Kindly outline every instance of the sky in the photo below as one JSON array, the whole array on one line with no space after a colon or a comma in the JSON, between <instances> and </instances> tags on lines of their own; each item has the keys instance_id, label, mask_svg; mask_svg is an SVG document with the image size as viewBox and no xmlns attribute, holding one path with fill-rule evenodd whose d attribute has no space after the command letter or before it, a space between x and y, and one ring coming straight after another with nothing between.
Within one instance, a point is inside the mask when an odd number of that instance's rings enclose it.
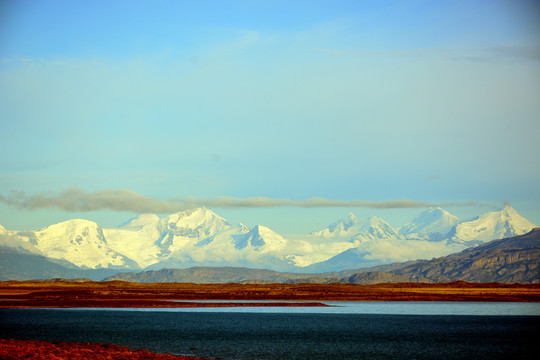
<instances>
[{"instance_id":1,"label":"sky","mask_svg":"<svg viewBox=\"0 0 540 360\"><path fill-rule=\"evenodd\" d=\"M302 1L133 1L0 0L0 224L7 229L29 230L77 217L96 221L104 227L113 227L142 212L155 212L161 216L202 204L234 223L240 221L251 227L261 223L280 233L303 233L318 230L352 212L361 218L377 214L398 228L431 205L440 206L463 219L510 205L529 220L540 225L540 4L534 0Z\"/></svg>"}]
</instances>

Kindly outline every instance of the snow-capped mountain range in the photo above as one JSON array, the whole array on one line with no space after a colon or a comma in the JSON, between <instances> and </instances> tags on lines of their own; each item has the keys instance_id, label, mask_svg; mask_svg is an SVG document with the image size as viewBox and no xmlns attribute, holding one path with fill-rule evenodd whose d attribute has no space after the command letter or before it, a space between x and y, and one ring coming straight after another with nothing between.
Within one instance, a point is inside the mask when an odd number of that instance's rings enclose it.
<instances>
[{"instance_id":1,"label":"snow-capped mountain range","mask_svg":"<svg viewBox=\"0 0 540 360\"><path fill-rule=\"evenodd\" d=\"M283 236L262 225L258 225L251 229L241 223L232 224L209 209L198 208L177 213L161 218L154 214L142 214L115 228L104 229L95 222L77 219L59 223L34 231L10 231L0 226L0 247L9 248L20 252L42 255L60 264L78 268L159 269L166 267L186 268L192 266L240 266L271 269L281 271L331 271L356 268L393 262L443 256L491 240L523 234L528 232L536 226L521 216L512 208L508 206L503 210L490 212L473 219L464 221L439 208L427 209L405 226L395 229L380 217L371 217L362 221L352 213L324 229L304 235Z\"/></svg>"}]
</instances>

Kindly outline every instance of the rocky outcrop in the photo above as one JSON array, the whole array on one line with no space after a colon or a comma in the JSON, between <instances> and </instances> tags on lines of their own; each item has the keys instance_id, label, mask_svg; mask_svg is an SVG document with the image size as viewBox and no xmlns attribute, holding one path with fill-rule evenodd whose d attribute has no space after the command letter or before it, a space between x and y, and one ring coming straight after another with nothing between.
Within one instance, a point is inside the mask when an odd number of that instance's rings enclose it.
<instances>
[{"instance_id":1,"label":"rocky outcrop","mask_svg":"<svg viewBox=\"0 0 540 360\"><path fill-rule=\"evenodd\" d=\"M506 239L497 240L465 250L459 253L427 261L420 262L391 271L392 273L408 277L413 280L428 279L435 282L448 282L462 280L471 282L532 283L540 283L540 229L536 228L527 234Z\"/></svg>"},{"instance_id":2,"label":"rocky outcrop","mask_svg":"<svg viewBox=\"0 0 540 360\"><path fill-rule=\"evenodd\" d=\"M410 282L410 278L406 276L385 272L376 271L372 272L358 273L343 279L341 282L366 285L368 284L391 283L401 283ZM421 278L418 282L432 282L428 280Z\"/></svg>"}]
</instances>

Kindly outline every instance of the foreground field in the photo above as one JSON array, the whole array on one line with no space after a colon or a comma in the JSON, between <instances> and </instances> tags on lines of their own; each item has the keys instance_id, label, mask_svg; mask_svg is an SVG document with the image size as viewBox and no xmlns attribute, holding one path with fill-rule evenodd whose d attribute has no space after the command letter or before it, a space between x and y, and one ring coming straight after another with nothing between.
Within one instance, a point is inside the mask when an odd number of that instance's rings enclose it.
<instances>
[{"instance_id":1,"label":"foreground field","mask_svg":"<svg viewBox=\"0 0 540 360\"><path fill-rule=\"evenodd\" d=\"M444 284L422 284L414 283L363 285L341 284L270 284L266 285L224 284L200 284L168 283L144 284L118 281L104 282L44 281L9 281L0 283L0 308L27 307L187 307L262 306L325 306L315 301L497 301L536 302L540 301L540 284L521 284L475 283L459 282ZM279 301L270 303L243 302L242 301L270 300ZM241 302L229 303L211 302L214 300L236 300ZM280 301L299 301L300 303L278 302ZM173 300L183 300L188 302L177 302Z\"/></svg>"},{"instance_id":2,"label":"foreground field","mask_svg":"<svg viewBox=\"0 0 540 360\"><path fill-rule=\"evenodd\" d=\"M0 359L7 360L16 360L20 359L35 360L49 359L60 360L76 360L80 359L111 360L123 360L127 359L138 360L204 360L198 358L187 356L178 356L167 354L159 354L144 350L132 350L126 347L108 344L74 343L55 342L53 343L41 341L4 339L0 339Z\"/></svg>"}]
</instances>

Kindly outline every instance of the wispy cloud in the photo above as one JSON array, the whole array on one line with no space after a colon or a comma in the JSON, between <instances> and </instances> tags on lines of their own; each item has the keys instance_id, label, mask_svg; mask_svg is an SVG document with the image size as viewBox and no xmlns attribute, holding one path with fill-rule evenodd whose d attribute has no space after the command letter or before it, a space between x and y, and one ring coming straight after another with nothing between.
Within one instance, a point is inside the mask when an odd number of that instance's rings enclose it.
<instances>
[{"instance_id":1,"label":"wispy cloud","mask_svg":"<svg viewBox=\"0 0 540 360\"><path fill-rule=\"evenodd\" d=\"M13 192L6 196L0 195L0 203L5 203L20 209L34 210L39 209L57 209L72 212L81 212L103 210L136 212L171 213L191 208L203 206L211 208L256 208L293 207L307 208L336 207L349 207L387 209L412 208L422 208L434 206L492 206L474 202L460 202L436 204L427 202L408 199L381 201L354 200L346 201L321 198L311 198L302 200L282 199L276 199L264 197L253 197L244 199L231 197L220 197L208 199L190 198L173 198L169 200L161 200L146 196L124 189L111 189L92 192L88 192L79 188L69 188L56 193L50 192L34 195L28 195L23 192Z\"/></svg>"}]
</instances>

